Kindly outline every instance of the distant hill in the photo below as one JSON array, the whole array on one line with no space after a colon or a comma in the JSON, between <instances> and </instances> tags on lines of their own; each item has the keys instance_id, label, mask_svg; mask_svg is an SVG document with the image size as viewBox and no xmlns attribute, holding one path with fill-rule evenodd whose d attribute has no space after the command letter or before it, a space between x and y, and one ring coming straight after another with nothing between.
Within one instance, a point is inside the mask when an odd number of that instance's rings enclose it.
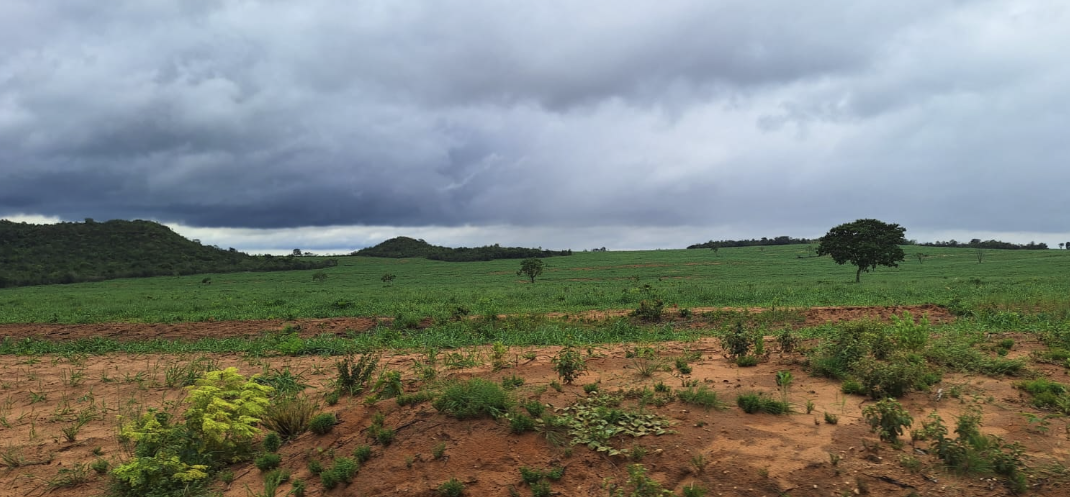
<instances>
[{"instance_id":1,"label":"distant hill","mask_svg":"<svg viewBox=\"0 0 1070 497\"><path fill-rule=\"evenodd\" d=\"M96 281L118 278L248 271L270 271L321 268L336 265L337 261L296 257L251 256L233 249L225 250L218 247L205 246L174 233L170 228L154 222L114 220L100 223L88 220L84 223L63 223L48 225L38 225L0 220L0 287L6 287Z\"/></svg>"},{"instance_id":2,"label":"distant hill","mask_svg":"<svg viewBox=\"0 0 1070 497\"><path fill-rule=\"evenodd\" d=\"M392 258L423 258L451 262L463 262L486 261L501 259L519 259L535 257L567 256L572 254L572 250L554 251L533 248L503 247L497 245L472 248L463 247L454 248L432 245L421 239L415 239L407 237L397 237L385 241L375 246L362 249L350 254L357 256Z\"/></svg>"}]
</instances>

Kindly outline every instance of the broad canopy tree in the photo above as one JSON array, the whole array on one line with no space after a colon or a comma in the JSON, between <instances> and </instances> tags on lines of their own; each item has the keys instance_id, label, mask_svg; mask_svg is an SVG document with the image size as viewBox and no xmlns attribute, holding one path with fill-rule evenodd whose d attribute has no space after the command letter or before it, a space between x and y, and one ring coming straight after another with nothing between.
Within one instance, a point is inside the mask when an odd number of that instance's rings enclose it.
<instances>
[{"instance_id":1,"label":"broad canopy tree","mask_svg":"<svg viewBox=\"0 0 1070 497\"><path fill-rule=\"evenodd\" d=\"M517 271L517 276L524 275L530 278L531 283L535 283L535 278L542 274L544 266L544 262L538 258L530 258L523 261L521 265L521 269Z\"/></svg>"},{"instance_id":2,"label":"broad canopy tree","mask_svg":"<svg viewBox=\"0 0 1070 497\"><path fill-rule=\"evenodd\" d=\"M869 272L879 266L898 267L897 263L905 260L905 255L899 245L904 239L905 229L897 224L890 224L874 219L860 219L853 222L842 224L833 228L821 238L817 251L818 256L830 255L837 264L849 263L857 267L856 283L860 281L862 271Z\"/></svg>"}]
</instances>

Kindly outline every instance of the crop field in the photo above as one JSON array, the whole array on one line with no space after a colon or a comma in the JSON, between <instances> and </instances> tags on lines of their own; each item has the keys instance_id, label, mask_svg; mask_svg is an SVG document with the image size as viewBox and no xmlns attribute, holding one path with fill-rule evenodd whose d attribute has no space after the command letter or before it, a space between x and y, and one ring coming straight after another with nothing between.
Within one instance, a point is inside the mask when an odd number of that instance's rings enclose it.
<instances>
[{"instance_id":1,"label":"crop field","mask_svg":"<svg viewBox=\"0 0 1070 497\"><path fill-rule=\"evenodd\" d=\"M518 274L518 260L466 263L347 257L325 270L127 279L93 283L0 289L0 495L301 497L342 495L723 496L1065 496L1070 490L1070 251L984 250L982 262L971 249L906 247L907 259L899 268L881 268L854 284L854 268L811 256L805 245L697 250L583 253L545 259L547 269L533 284Z\"/></svg>"},{"instance_id":2,"label":"crop field","mask_svg":"<svg viewBox=\"0 0 1070 497\"><path fill-rule=\"evenodd\" d=\"M116 280L95 283L0 289L0 323L32 323L165 322L321 318L349 316L447 318L461 308L472 314L516 314L627 309L652 296L679 307L759 307L880 306L934 304L965 309L996 309L1061 312L1070 306L1070 251L986 250L982 264L977 262L975 250L908 246L908 259L897 268L882 268L863 276L862 284L854 284L852 266L837 266L827 258L810 257L805 245L729 248L718 250L681 250L577 253L573 256L548 258L545 272L533 285L517 274L519 260L455 263L413 259L339 257L339 266L322 271L328 278L314 282L313 271L227 274ZM382 274L397 275L391 285L381 282ZM927 257L920 263L913 254L923 251Z\"/></svg>"}]
</instances>

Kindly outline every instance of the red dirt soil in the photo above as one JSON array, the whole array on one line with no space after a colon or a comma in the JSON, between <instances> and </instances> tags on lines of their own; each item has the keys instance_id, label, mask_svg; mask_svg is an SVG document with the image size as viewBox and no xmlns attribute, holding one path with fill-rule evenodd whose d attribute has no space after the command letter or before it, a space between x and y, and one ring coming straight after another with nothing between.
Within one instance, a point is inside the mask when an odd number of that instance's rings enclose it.
<instances>
[{"instance_id":1,"label":"red dirt soil","mask_svg":"<svg viewBox=\"0 0 1070 497\"><path fill-rule=\"evenodd\" d=\"M676 390L691 379L711 388L729 408L708 411L679 401L643 410L672 419L674 434L612 440L621 449L643 448L647 475L678 495L691 483L709 488L709 496L843 496L868 491L870 495L987 496L1012 495L1003 483L991 477L950 475L933 457L915 452L908 433L902 450L882 443L878 452L865 449L878 441L860 415L872 400L840 394L840 383L806 374L800 354L777 354L774 340L766 339L771 354L756 367L740 368L724 358L717 338L705 338L693 342L650 345L667 365L686 353L698 356L689 375L662 370L646 378L638 371L643 362L626 356L636 345L603 346L585 350L589 372L559 392L549 386L558 379L551 362L559 347L514 347L507 352L508 367L496 372L490 365L490 349L447 351L476 359L480 366L450 370L440 355L439 378L483 377L496 382L514 375L525 380L515 393L519 400L534 399L558 409L586 396L581 385L597 382L602 393L654 386L660 382ZM360 397L344 397L340 403L322 410L338 414L341 423L325 437L307 433L282 446L283 466L308 484L306 495L439 495L433 490L452 477L464 483L468 496L530 495L531 491L520 480L519 467L565 467L564 478L551 483L555 496L606 496L605 481L626 482L629 459L609 457L582 446L554 445L541 433L512 434L505 420L458 421L439 413L427 403L401 408L393 399L367 403ZM0 357L0 434L4 439L0 454L21 457L21 465L0 469L0 496L71 496L105 494L108 479L89 471L87 481L71 488L49 485L60 474L103 457L114 466L128 457L116 441L117 417L182 398L183 389L164 387L168 367L188 363L194 356L112 354L86 357ZM934 410L953 428L955 415L972 405L984 410L982 431L1024 444L1032 486L1028 495L1070 496L1069 480L1049 468L1063 468L1069 454L1065 419L1050 419L1050 430L1041 431L1020 412L1043 416L1013 386L1014 379L950 374L931 392L914 392L899 399L915 418L915 427ZM282 326L282 322L196 323L173 325L24 326L47 338L70 339L98 330L123 338L247 335ZM287 367L311 386L307 392L319 398L333 377L336 357L253 357L210 355L217 367L237 366L246 376ZM361 444L371 444L374 454L351 483L327 492L306 466L309 459L349 456ZM787 397L796 412L788 415L745 414L733 404L739 392L760 392L779 397L774 375L784 369L795 376ZM248 463L233 466L234 482L213 487L228 497L245 497L263 488L261 472ZM380 365L401 372L410 393L421 388L413 369L421 354L385 354ZM396 429L396 438L389 447L374 443L367 430L375 413L383 413L386 427ZM362 321L300 320L302 332L343 331ZM887 316L893 312L841 308L817 310L823 318ZM1043 347L1030 334L1009 334L1017 343L1010 357L1023 357ZM81 411L96 413L71 442L62 433ZM1062 378L1066 369L1037 363L1037 372ZM918 473L899 464L908 455L921 461ZM443 459L431 456L437 444L446 444ZM838 416L838 425L824 422L825 412ZM625 409L638 410L634 400L625 400ZM291 486L284 484L277 495L285 495Z\"/></svg>"}]
</instances>

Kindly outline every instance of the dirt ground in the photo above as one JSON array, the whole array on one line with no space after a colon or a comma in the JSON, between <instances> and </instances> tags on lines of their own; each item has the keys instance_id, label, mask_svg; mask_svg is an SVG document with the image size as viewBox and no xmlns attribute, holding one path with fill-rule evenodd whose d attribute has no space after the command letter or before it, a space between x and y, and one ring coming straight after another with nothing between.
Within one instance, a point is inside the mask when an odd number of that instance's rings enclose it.
<instances>
[{"instance_id":1,"label":"dirt ground","mask_svg":"<svg viewBox=\"0 0 1070 497\"><path fill-rule=\"evenodd\" d=\"M487 350L447 351L477 359L482 365L456 370L439 363L439 378L483 377L495 381L514 375L524 379L515 396L562 408L586 396L582 385L598 382L601 393L651 387L659 382L675 389L693 379L717 392L729 408L709 411L677 401L641 409L671 419L673 434L614 440L614 446L644 455L638 459L652 479L680 495L688 484L705 486L710 496L836 496L851 495L996 496L1012 494L998 479L950 474L909 439L901 450L877 441L860 414L872 400L841 394L838 382L808 375L798 354L778 355L773 339L768 340L769 356L756 367L740 368L724 358L718 340L710 338L692 342L649 345L669 364L679 355L696 355L690 375L660 370L648 378L639 373L642 363L627 356L635 344L586 349L588 373L560 391L547 387L558 378L550 363L558 347L509 349L509 368L493 371ZM505 420L459 421L441 414L428 403L401 407L392 399L367 404L362 397L345 397L336 405L322 408L339 416L340 424L328 435L305 434L282 447L283 466L308 483L307 495L438 495L433 489L453 477L465 484L465 496L531 495L519 475L519 467L565 467L563 479L552 483L554 496L606 496L608 482L625 483L630 458L606 456L582 446L555 445L542 433L512 434ZM0 357L0 495L105 495L107 479L89 470L87 481L73 487L56 487L57 478L86 468L81 466L102 457L114 466L127 457L117 441L118 418L182 399L184 390L165 386L168 368L194 360L195 356L117 355L74 357ZM934 410L953 428L955 416L972 405L983 409L982 431L1025 444L1031 484L1029 495L1070 496L1070 481L1064 475L1070 432L1066 419L1053 418L1031 424L1024 412L1043 417L1013 386L1015 379L950 374L931 392L916 392L899 399L919 423ZM128 339L250 335L284 323L245 322L168 325L0 326L0 335L69 339L103 334ZM324 392L335 373L335 357L283 357L249 358L236 355L207 355L219 367L236 366L246 375L287 368L303 377L313 395ZM360 444L372 444L374 454L351 483L326 492L307 467L308 459L348 455ZM796 411L789 415L746 414L734 405L740 392L763 392L779 398L775 377L780 370L792 371L794 380L786 395ZM245 497L263 489L261 473L251 463L233 466L234 481L214 487L228 497ZM413 366L421 355L384 355L381 366L401 372L409 391L417 391ZM366 431L375 413L385 414L385 427L397 429L391 446L376 445ZM1042 347L1028 334L1010 334L1017 343L1010 357L1022 357ZM893 310L822 310L824 318L889 315ZM347 320L302 321L302 328L341 332ZM1031 369L1065 382L1066 369L1036 363ZM93 418L71 438L64 432L82 412ZM918 471L908 470L900 461L910 455L922 462ZM432 457L437 444L446 444L442 458ZM825 423L825 412L837 416L838 424ZM624 406L638 411L634 400L625 400Z\"/></svg>"}]
</instances>

